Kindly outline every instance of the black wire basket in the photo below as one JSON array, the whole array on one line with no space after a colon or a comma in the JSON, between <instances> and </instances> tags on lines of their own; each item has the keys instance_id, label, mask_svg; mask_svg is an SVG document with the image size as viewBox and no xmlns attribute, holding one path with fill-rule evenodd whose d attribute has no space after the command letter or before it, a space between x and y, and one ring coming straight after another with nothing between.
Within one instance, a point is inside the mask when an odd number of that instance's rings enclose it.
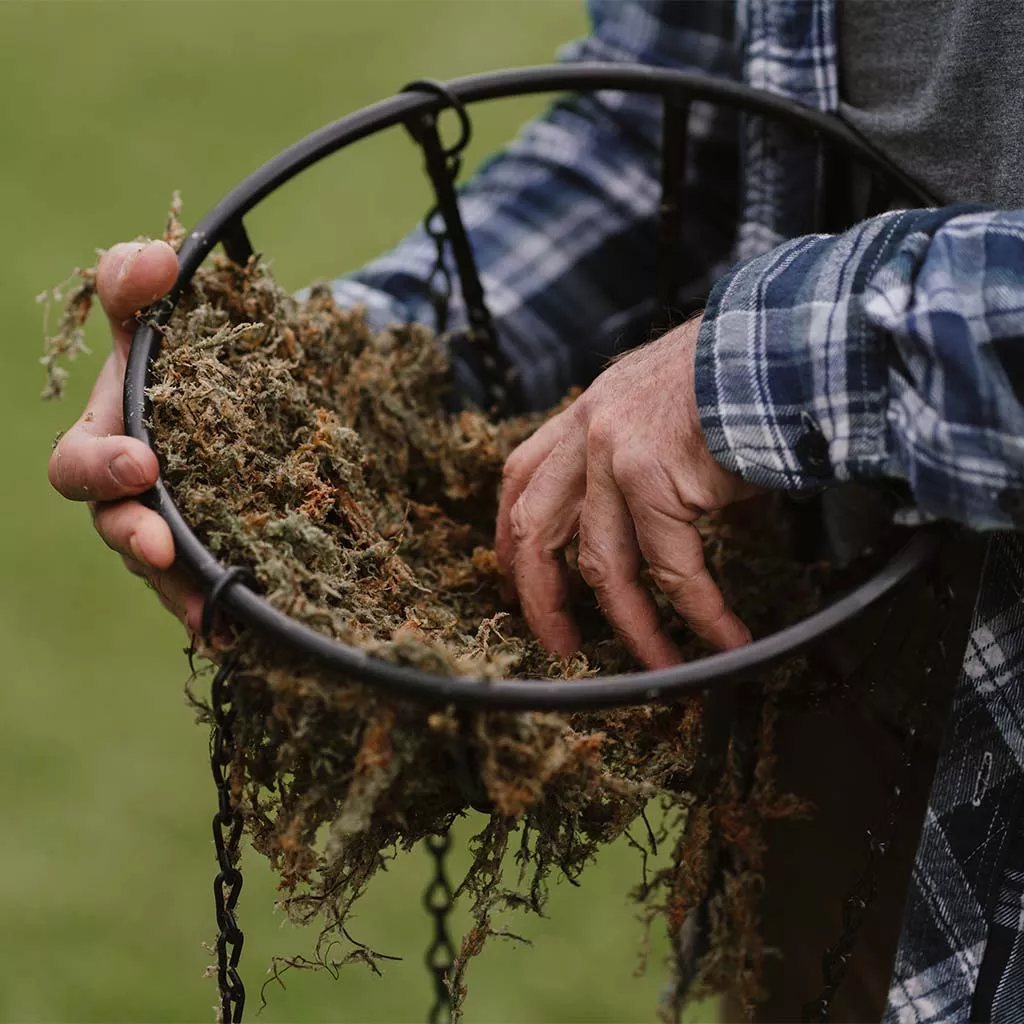
<instances>
[{"instance_id":1,"label":"black wire basket","mask_svg":"<svg viewBox=\"0 0 1024 1024\"><path fill-rule=\"evenodd\" d=\"M467 105L499 98L563 91L623 90L660 96L663 113L661 194L656 291L663 310L677 291L681 193L691 104L698 101L781 122L820 147L833 165L859 165L870 184L867 201L856 219L900 204L933 205L935 200L837 118L731 81L693 73L632 65L588 63L505 70L440 83L417 81L399 94L343 118L311 134L268 162L233 190L188 235L179 253L179 278L167 301L153 308L135 332L123 387L126 432L152 446L147 395L166 326L180 295L206 257L220 244L232 261L245 266L254 251L243 218L265 198L313 164L372 135L397 126L406 129L420 146L437 203L426 225L438 248L438 268L443 274L446 246L457 273L469 323L461 344L487 386L497 415L515 406L517 382L499 343L462 219L455 184L459 154L471 135ZM712 691L723 692L851 623L937 558L944 539L935 527L913 532L865 579L804 620L741 648L672 667L566 683L539 679L491 680L445 676L383 661L319 633L288 617L261 597L245 567L222 565L191 529L162 479L144 498L169 524L180 560L201 583L205 593L204 632L209 632L216 611L302 656L392 696L461 709L575 710L642 704ZM216 885L219 979L224 1020L241 1020L244 992L237 970L242 938L233 914L242 880L236 864L242 819L229 798L226 766L230 757L229 666L222 666L214 685L214 771L221 799L214 830L221 870ZM438 986L433 1019L443 1017L446 1005L443 906L437 939L429 961ZM446 148L438 134L438 117L449 108L459 117L460 139ZM838 223L824 211L821 229L847 226ZM447 848L447 836L433 844L439 858ZM438 327L445 328L445 302L439 304Z\"/></svg>"},{"instance_id":2,"label":"black wire basket","mask_svg":"<svg viewBox=\"0 0 1024 1024\"><path fill-rule=\"evenodd\" d=\"M421 146L453 250L475 345L484 349L498 406L508 399L503 365L446 164L468 139L469 123L464 104L498 98L564 90L629 90L657 94L664 100L666 137L662 199L663 237L669 236L679 214L679 139L684 139L688 107L694 101L711 102L785 122L867 167L879 186L873 198L874 213L901 198L917 205L932 205L934 200L838 119L737 83L698 74L639 66L580 64L508 70L458 79L441 86L426 82L324 127L275 157L233 190L192 231L179 253L179 278L169 297L135 333L125 376L124 417L127 433L151 445L146 394L166 323L183 288L206 257L220 243L233 260L244 265L254 251L242 218L272 192L324 157L395 125L408 125ZM581 709L645 702L702 691L761 670L823 637L890 592L934 555L939 541L933 531L918 532L875 574L842 598L801 622L737 650L717 654L697 662L566 686L546 680L493 681L482 687L477 680L446 677L388 663L330 639L288 618L259 596L236 567L222 566L186 523L165 484L160 480L146 499L169 523L180 560L198 577L207 593L207 619L216 605L250 627L332 667L394 694L431 702L508 709ZM449 106L460 114L462 138L445 152L436 131L437 116ZM672 295L673 267L661 260L659 293Z\"/></svg>"}]
</instances>

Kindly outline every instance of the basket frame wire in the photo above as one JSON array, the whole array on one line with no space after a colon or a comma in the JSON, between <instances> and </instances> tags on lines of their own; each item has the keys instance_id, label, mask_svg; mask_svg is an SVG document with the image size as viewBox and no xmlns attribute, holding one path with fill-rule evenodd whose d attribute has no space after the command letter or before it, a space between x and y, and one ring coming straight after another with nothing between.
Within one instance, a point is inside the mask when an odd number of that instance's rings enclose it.
<instances>
[{"instance_id":1,"label":"basket frame wire","mask_svg":"<svg viewBox=\"0 0 1024 1024\"><path fill-rule=\"evenodd\" d=\"M464 118L464 104L527 94L570 91L619 90L655 94L662 98L665 131L658 243L657 297L667 308L678 286L682 183L686 152L686 125L692 101L704 101L780 121L807 133L823 147L839 147L871 173L870 213L887 207L891 196L904 197L920 205L934 205L935 199L835 117L742 84L697 73L627 64L582 63L501 70L413 88L328 124L274 157L224 197L187 237L179 253L179 277L167 298L151 309L136 330L127 364L123 399L125 431L153 448L146 392L162 342L162 328L168 323L183 289L218 243L232 260L244 266L255 251L243 219L262 200L314 163L364 138L391 127L415 125L452 107ZM572 682L536 679L494 680L443 676L387 662L325 636L279 612L259 595L242 573L222 564L200 541L177 507L162 478L141 499L161 514L171 529L180 561L198 577L211 602L248 626L333 670L397 696L435 704L476 708L569 711L636 704L700 693L741 682L817 641L895 589L934 558L942 543L942 527L917 530L881 569L849 593L801 621L746 646L668 668ZM466 291L473 293L473 278L480 282L469 247L456 267ZM439 203L448 228L461 228L457 203Z\"/></svg>"}]
</instances>

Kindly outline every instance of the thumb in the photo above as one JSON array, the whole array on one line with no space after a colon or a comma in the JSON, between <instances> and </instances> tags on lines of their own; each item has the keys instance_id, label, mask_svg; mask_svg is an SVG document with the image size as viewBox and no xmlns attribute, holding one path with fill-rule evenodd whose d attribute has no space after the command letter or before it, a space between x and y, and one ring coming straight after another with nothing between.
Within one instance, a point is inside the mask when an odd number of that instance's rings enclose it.
<instances>
[{"instance_id":1,"label":"thumb","mask_svg":"<svg viewBox=\"0 0 1024 1024\"><path fill-rule=\"evenodd\" d=\"M177 257L173 249L163 241L118 243L104 253L97 268L97 289L101 303L110 321L115 349L123 359L126 355L136 326L134 316L137 311L164 296L172 287L177 277L178 269Z\"/></svg>"}]
</instances>

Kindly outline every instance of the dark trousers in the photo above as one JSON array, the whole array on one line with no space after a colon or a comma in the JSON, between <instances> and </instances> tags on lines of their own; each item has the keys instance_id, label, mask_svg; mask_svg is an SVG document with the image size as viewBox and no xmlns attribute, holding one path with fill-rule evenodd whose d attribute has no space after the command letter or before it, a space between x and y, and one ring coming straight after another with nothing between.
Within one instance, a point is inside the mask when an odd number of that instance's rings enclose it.
<instances>
[{"instance_id":1,"label":"dark trousers","mask_svg":"<svg viewBox=\"0 0 1024 1024\"><path fill-rule=\"evenodd\" d=\"M758 1021L800 1021L804 1004L816 998L823 988L822 955L841 935L843 898L862 875L867 859L866 830L878 831L885 824L887 800L902 761L903 741L880 724L869 722L853 708L836 711L807 711L781 716L778 726L778 769L781 785L814 803L816 810L811 820L774 822L768 827L762 912L763 936L773 951L766 961L767 1002L758 1007ZM936 749L919 748L904 775L904 793L892 843L879 869L877 895L857 936L847 973L831 1006L830 1021L878 1021L882 1015L902 921L905 898L936 759Z\"/></svg>"}]
</instances>

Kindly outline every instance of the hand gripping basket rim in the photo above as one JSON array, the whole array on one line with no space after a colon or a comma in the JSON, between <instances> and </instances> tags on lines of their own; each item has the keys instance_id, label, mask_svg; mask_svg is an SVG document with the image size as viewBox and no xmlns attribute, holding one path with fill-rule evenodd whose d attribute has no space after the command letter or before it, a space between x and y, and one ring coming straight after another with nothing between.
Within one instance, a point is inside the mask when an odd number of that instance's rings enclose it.
<instances>
[{"instance_id":1,"label":"hand gripping basket rim","mask_svg":"<svg viewBox=\"0 0 1024 1024\"><path fill-rule=\"evenodd\" d=\"M932 559L941 544L938 528L919 529L875 574L840 599L795 624L740 648L668 668L575 681L499 680L444 676L390 663L318 633L275 609L251 587L252 577L245 570L222 565L191 530L162 479L142 499L169 523L179 558L202 582L210 610L215 604L251 628L336 671L395 695L435 704L512 709L572 710L637 704L697 693L741 681L820 639L892 591ZM738 83L701 74L629 64L583 63L510 69L452 80L435 92L405 92L348 115L312 133L266 163L219 202L187 238L178 255L180 276L170 294L136 330L128 359L123 396L126 433L154 447L147 424L149 375L162 343L161 327L168 322L183 288L217 243L232 253L252 251L241 218L268 195L317 161L374 133L450 106L443 93L462 103L543 92L617 90L659 94L666 101L706 101L782 121L849 152L866 167L883 176L902 194L930 206L934 200L839 120L827 114Z\"/></svg>"}]
</instances>

